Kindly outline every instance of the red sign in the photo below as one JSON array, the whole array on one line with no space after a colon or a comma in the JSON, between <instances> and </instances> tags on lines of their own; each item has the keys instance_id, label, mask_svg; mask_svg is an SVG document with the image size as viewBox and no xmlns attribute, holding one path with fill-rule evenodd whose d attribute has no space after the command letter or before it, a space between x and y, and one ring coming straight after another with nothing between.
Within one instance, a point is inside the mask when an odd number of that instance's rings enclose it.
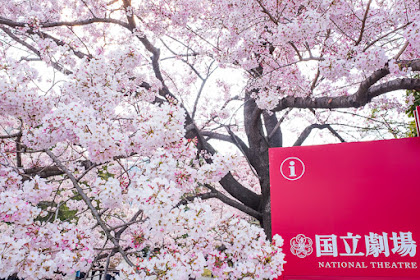
<instances>
[{"instance_id":1,"label":"red sign","mask_svg":"<svg viewBox=\"0 0 420 280\"><path fill-rule=\"evenodd\" d=\"M415 138L367 142L284 148L274 148L269 150L270 164L272 226L273 234L280 234L285 240L284 250L286 257L284 279L420 279L420 183L419 179L420 161L420 138Z\"/></svg>"}]
</instances>

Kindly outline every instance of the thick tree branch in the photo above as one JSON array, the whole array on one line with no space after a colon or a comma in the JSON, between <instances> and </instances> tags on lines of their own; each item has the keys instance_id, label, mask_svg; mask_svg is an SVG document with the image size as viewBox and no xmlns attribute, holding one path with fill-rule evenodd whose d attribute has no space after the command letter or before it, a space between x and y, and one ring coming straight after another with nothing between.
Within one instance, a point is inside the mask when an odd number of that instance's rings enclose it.
<instances>
[{"instance_id":1,"label":"thick tree branch","mask_svg":"<svg viewBox=\"0 0 420 280\"><path fill-rule=\"evenodd\" d=\"M332 128L329 124L312 124L307 127L304 130L293 145L294 146L301 146L303 143L307 138L309 136L313 129L327 129L342 142L346 142L337 132L337 131Z\"/></svg>"},{"instance_id":2,"label":"thick tree branch","mask_svg":"<svg viewBox=\"0 0 420 280\"><path fill-rule=\"evenodd\" d=\"M20 174L26 177L32 177L36 175L37 175L42 178L46 178L54 176L57 176L65 174L57 165L51 165L53 166L35 167L29 168L23 170L23 174ZM80 176L82 177L84 176L86 172L97 166L99 165L95 164L89 160L84 160L78 162L81 166L85 168L86 171Z\"/></svg>"},{"instance_id":3,"label":"thick tree branch","mask_svg":"<svg viewBox=\"0 0 420 280\"><path fill-rule=\"evenodd\" d=\"M215 132L211 131L200 131L200 133L204 136L211 138L209 139L214 139L223 141L228 142L232 144L235 144L231 136Z\"/></svg>"},{"instance_id":4,"label":"thick tree branch","mask_svg":"<svg viewBox=\"0 0 420 280\"><path fill-rule=\"evenodd\" d=\"M256 210L258 209L259 201L260 197L257 194L241 185L232 175L230 172L225 176L219 182L226 191L235 198L244 204ZM196 126L191 118L187 112L186 123L187 132L185 137L189 139L196 137L198 141L198 150L205 150L211 154L215 154L216 152L214 148L204 139L204 136L200 130ZM210 163L211 163L211 160L206 160Z\"/></svg>"},{"instance_id":5,"label":"thick tree branch","mask_svg":"<svg viewBox=\"0 0 420 280\"><path fill-rule=\"evenodd\" d=\"M135 22L134 17L132 13L132 11L131 0L123 0L124 7L126 10L126 14L128 22L128 24L130 29L134 29L136 25Z\"/></svg>"},{"instance_id":6,"label":"thick tree branch","mask_svg":"<svg viewBox=\"0 0 420 280\"><path fill-rule=\"evenodd\" d=\"M327 108L331 109L336 108L358 108L363 106L370 102L373 98L386 93L397 90L406 89L411 90L420 88L420 79L414 79L406 78L404 79L398 79L375 86L361 94L361 92L348 96L330 97L320 97L316 98L306 97L307 98L299 97L286 97L281 99L274 111L280 111L286 108Z\"/></svg>"},{"instance_id":7,"label":"thick tree branch","mask_svg":"<svg viewBox=\"0 0 420 280\"><path fill-rule=\"evenodd\" d=\"M266 128L267 135L267 139L270 147L282 147L282 132L279 125L278 127L277 125L279 122L275 114L269 114L265 111L263 114L265 128Z\"/></svg>"},{"instance_id":8,"label":"thick tree branch","mask_svg":"<svg viewBox=\"0 0 420 280\"><path fill-rule=\"evenodd\" d=\"M128 24L122 21L110 18L90 18L90 19L75 21L48 22L46 22L35 24L38 26L42 28L49 28L63 26L76 26L89 25L93 23L111 23L116 24L122 26L126 28L128 27ZM10 20L6 18L0 17L0 24L6 25L12 27L31 27L32 23L22 22L18 22Z\"/></svg>"},{"instance_id":9,"label":"thick tree branch","mask_svg":"<svg viewBox=\"0 0 420 280\"><path fill-rule=\"evenodd\" d=\"M204 136L211 138L209 139L214 139L223 141L228 142L237 146L238 146L238 148L244 152L245 156L248 156L249 149L247 145L239 137L234 134L227 135L215 132L209 131L200 131L200 133Z\"/></svg>"},{"instance_id":10,"label":"thick tree branch","mask_svg":"<svg viewBox=\"0 0 420 280\"><path fill-rule=\"evenodd\" d=\"M341 143L342 143L346 142L337 131L333 128L332 127L330 124L327 128L336 138L338 138Z\"/></svg>"},{"instance_id":11,"label":"thick tree branch","mask_svg":"<svg viewBox=\"0 0 420 280\"><path fill-rule=\"evenodd\" d=\"M258 108L254 100L251 96L250 92L246 93L246 98L244 108L244 118L245 130L248 140L250 151L256 151L260 148L260 144L262 140L263 133L261 117L262 110ZM252 158L258 156L250 154ZM253 164L254 168L255 166L254 162L251 162Z\"/></svg>"},{"instance_id":12,"label":"thick tree branch","mask_svg":"<svg viewBox=\"0 0 420 280\"><path fill-rule=\"evenodd\" d=\"M24 170L24 174L21 175L25 176L30 177L37 175L42 178L46 178L54 176L63 175L64 173L63 171L56 166L47 166L43 167L36 167L25 169Z\"/></svg>"},{"instance_id":13,"label":"thick tree branch","mask_svg":"<svg viewBox=\"0 0 420 280\"><path fill-rule=\"evenodd\" d=\"M245 187L236 180L230 172L222 178L219 182L226 191L236 199L243 203L245 205L255 210L259 210L260 200L260 195L259 195Z\"/></svg>"},{"instance_id":14,"label":"thick tree branch","mask_svg":"<svg viewBox=\"0 0 420 280\"><path fill-rule=\"evenodd\" d=\"M235 144L245 156L248 164L251 170L256 177L259 177L258 173L252 165L250 161L249 153L249 149L247 150L247 154L243 149L242 151L241 144L236 140L239 139L231 130L229 126L224 126L228 132L230 136L231 136L235 143ZM242 143L244 144L243 141Z\"/></svg>"},{"instance_id":15,"label":"thick tree branch","mask_svg":"<svg viewBox=\"0 0 420 280\"><path fill-rule=\"evenodd\" d=\"M251 170L254 174L254 175L258 177L258 175L255 170L250 161L250 155L248 146L238 137L232 132L228 126L225 126L230 136L218 133L213 132L203 131L200 133L204 136L207 136L211 138L231 143L235 145L241 152L245 157L249 165Z\"/></svg>"},{"instance_id":16,"label":"thick tree branch","mask_svg":"<svg viewBox=\"0 0 420 280\"><path fill-rule=\"evenodd\" d=\"M212 198L216 198L228 205L229 205L253 217L257 219L261 219L262 215L261 213L251 208L232 199L228 197L214 188L209 185L206 184L205 186L212 191L209 192L200 194L193 196L189 196L179 202L176 207L187 204L189 202L194 201L194 199L199 198L203 200L211 199Z\"/></svg>"},{"instance_id":17,"label":"thick tree branch","mask_svg":"<svg viewBox=\"0 0 420 280\"><path fill-rule=\"evenodd\" d=\"M407 90L420 89L420 79L408 78L396 79L377 85L373 85L390 73L388 68L386 67L376 71L364 81L361 83L357 92L349 96L327 97L329 96L321 97L286 97L280 100L274 111L280 111L286 108L350 108L352 107L357 108L365 105L370 102L373 98L392 91L399 90ZM411 67L413 71L420 71L420 59L410 61L400 61L399 64L402 67Z\"/></svg>"},{"instance_id":18,"label":"thick tree branch","mask_svg":"<svg viewBox=\"0 0 420 280\"><path fill-rule=\"evenodd\" d=\"M16 133L7 135L0 135L0 139L7 139L11 138L20 137L22 136L22 132L20 132Z\"/></svg>"}]
</instances>

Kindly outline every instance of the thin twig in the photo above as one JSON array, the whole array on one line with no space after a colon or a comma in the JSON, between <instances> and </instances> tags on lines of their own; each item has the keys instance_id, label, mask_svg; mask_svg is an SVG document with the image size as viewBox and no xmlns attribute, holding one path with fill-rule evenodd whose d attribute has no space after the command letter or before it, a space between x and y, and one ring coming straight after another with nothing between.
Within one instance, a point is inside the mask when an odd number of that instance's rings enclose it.
<instances>
[{"instance_id":1,"label":"thin twig","mask_svg":"<svg viewBox=\"0 0 420 280\"><path fill-rule=\"evenodd\" d=\"M367 5L363 20L362 21L362 25L360 33L358 38L356 42L355 41L355 46L356 46L361 42L365 28L365 26L366 22L370 7L372 0L369 0L368 4L367 2Z\"/></svg>"}]
</instances>

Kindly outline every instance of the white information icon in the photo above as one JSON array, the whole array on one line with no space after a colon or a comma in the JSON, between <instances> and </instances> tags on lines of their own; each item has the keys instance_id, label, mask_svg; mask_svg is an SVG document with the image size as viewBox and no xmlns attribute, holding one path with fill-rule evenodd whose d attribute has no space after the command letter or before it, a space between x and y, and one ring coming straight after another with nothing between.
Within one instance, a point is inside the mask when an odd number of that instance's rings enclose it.
<instances>
[{"instance_id":1,"label":"white information icon","mask_svg":"<svg viewBox=\"0 0 420 280\"><path fill-rule=\"evenodd\" d=\"M280 171L283 177L288 180L292 181L300 179L303 175L305 171L305 166L303 162L299 158L295 157L287 157L282 163L280 167Z\"/></svg>"}]
</instances>

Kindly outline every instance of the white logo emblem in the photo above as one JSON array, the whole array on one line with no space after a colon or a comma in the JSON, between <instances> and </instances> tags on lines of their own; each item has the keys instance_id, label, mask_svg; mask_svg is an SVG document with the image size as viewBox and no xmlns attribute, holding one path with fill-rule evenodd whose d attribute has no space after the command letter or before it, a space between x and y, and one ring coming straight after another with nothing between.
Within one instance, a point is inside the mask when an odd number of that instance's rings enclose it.
<instances>
[{"instance_id":1,"label":"white logo emblem","mask_svg":"<svg viewBox=\"0 0 420 280\"><path fill-rule=\"evenodd\" d=\"M290 249L292 254L295 255L300 258L304 258L309 255L313 252L313 247L312 249L313 241L309 238L302 234L300 234L295 237L291 239L290 243L291 247Z\"/></svg>"},{"instance_id":2,"label":"white logo emblem","mask_svg":"<svg viewBox=\"0 0 420 280\"><path fill-rule=\"evenodd\" d=\"M280 167L280 171L282 175L285 179L293 181L296 180L300 179L303 175L305 171L305 166L303 162L299 158L295 157L287 157L282 163Z\"/></svg>"}]
</instances>

